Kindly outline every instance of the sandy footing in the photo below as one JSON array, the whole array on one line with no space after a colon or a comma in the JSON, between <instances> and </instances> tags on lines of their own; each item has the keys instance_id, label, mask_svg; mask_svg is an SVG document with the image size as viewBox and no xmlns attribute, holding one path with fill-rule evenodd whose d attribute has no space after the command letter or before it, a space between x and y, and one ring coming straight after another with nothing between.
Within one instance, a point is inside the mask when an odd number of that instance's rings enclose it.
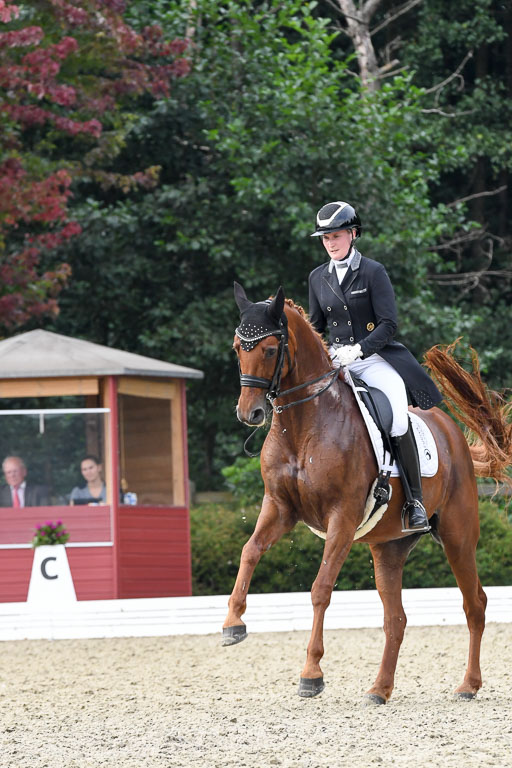
<instances>
[{"instance_id":1,"label":"sandy footing","mask_svg":"<svg viewBox=\"0 0 512 768\"><path fill-rule=\"evenodd\" d=\"M326 632L326 651L323 668L327 689L316 699L299 699L297 685L310 633L298 632L250 635L240 646L222 648L218 636L59 641L22 641L1 643L0 717L0 767L5 768L161 768L190 766L248 768L324 768L382 766L469 768L512 766L512 624L490 624L485 632L482 659L484 686L475 701L454 701L450 693L463 680L469 638L466 627L409 628L401 651L394 694L387 706L361 708L362 696L377 674L384 639L380 630L340 630Z\"/></svg>"}]
</instances>

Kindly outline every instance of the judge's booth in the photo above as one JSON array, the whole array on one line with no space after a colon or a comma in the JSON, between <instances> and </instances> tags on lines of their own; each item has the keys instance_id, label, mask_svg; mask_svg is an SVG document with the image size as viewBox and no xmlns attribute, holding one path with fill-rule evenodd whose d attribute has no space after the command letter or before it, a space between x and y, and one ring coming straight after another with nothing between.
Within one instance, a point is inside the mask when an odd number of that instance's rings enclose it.
<instances>
[{"instance_id":1,"label":"judge's booth","mask_svg":"<svg viewBox=\"0 0 512 768\"><path fill-rule=\"evenodd\" d=\"M191 574L185 381L203 378L201 371L38 330L0 341L0 458L21 457L26 467L25 502L38 505L13 508L11 491L2 474L0 493L0 602L26 601L33 558L31 540L38 524L61 521L69 534L66 550L77 600L178 596L191 594ZM92 498L80 470L84 457L95 457L101 465L101 476L104 483L104 498Z\"/></svg>"}]
</instances>

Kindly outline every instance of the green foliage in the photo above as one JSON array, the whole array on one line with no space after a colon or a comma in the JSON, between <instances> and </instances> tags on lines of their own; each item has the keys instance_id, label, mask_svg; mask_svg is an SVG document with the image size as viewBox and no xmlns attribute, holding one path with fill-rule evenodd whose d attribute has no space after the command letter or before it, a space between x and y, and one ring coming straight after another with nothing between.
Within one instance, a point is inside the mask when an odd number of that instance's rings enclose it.
<instances>
[{"instance_id":1,"label":"green foliage","mask_svg":"<svg viewBox=\"0 0 512 768\"><path fill-rule=\"evenodd\" d=\"M411 12L400 16L403 70L372 95L361 91L346 36L336 34L327 3L215 0L198 0L198 4L141 0L129 5L128 20L138 29L157 22L169 38L193 32L190 75L174 83L171 98L137 102L111 155L111 172L122 177L137 168L160 167L160 186L123 192L100 184L94 175L75 180L73 214L84 234L61 254L73 267L73 280L60 299L61 315L48 328L204 370L205 380L189 386L190 475L200 489L221 487L221 467L233 464L248 433L233 414L240 387L231 346L238 315L232 296L233 279L240 281L253 301L268 297L282 284L287 295L306 306L308 272L325 259L322 246L309 238L316 209L328 199L348 199L356 205L364 222L361 252L385 263L393 281L400 311L399 336L419 358L432 344L449 342L461 334L478 349L489 382L509 386L512 361L510 278L482 277L467 284L449 283L455 272L480 269L490 261L463 244L476 231L471 220L502 220L500 239L493 238L493 267L510 270L510 249L505 238L510 216L493 195L486 199L483 219L472 203L453 202L471 195L480 160L491 169L484 183L493 186L510 165L510 107L499 68L504 68L504 23L489 0L459 2L456 11L440 0L425 0ZM438 92L428 91L451 75L472 45L482 48L488 38L489 78L464 69L464 87L456 77ZM439 112L461 112L448 118Z\"/></svg>"},{"instance_id":2,"label":"green foliage","mask_svg":"<svg viewBox=\"0 0 512 768\"><path fill-rule=\"evenodd\" d=\"M196 595L229 594L233 587L238 568L241 549L252 533L259 511L256 506L216 505L197 506L191 510L191 524L193 591ZM300 522L291 533L283 538L263 556L255 571L250 590L255 593L309 591L318 571L323 549L323 541ZM504 513L496 503L486 501L480 503L481 536L477 552L477 563L482 585L512 585L512 526ZM443 550L430 536L424 536L410 555L404 571L403 587L409 588L450 587L456 584ZM335 589L340 590L371 589L375 587L371 554L367 544L355 543L339 575Z\"/></svg>"},{"instance_id":3,"label":"green foliage","mask_svg":"<svg viewBox=\"0 0 512 768\"><path fill-rule=\"evenodd\" d=\"M247 457L237 457L233 465L223 468L221 472L226 481L226 484L240 504L244 506L258 504L261 500L264 493L264 486L261 474L261 467L259 457L246 458Z\"/></svg>"}]
</instances>

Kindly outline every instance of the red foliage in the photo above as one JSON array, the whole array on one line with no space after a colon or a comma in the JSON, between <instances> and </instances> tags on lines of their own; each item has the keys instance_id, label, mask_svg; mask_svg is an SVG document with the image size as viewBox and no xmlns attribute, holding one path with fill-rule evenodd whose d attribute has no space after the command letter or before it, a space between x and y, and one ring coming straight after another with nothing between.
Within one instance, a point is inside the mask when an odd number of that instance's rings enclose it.
<instances>
[{"instance_id":1,"label":"red foliage","mask_svg":"<svg viewBox=\"0 0 512 768\"><path fill-rule=\"evenodd\" d=\"M19 8L11 3L10 0L0 0L0 22L6 23L10 22L13 17L17 18L19 14Z\"/></svg>"},{"instance_id":2,"label":"red foliage","mask_svg":"<svg viewBox=\"0 0 512 768\"><path fill-rule=\"evenodd\" d=\"M51 129L72 137L82 135L90 143L100 138L105 114L116 110L123 100L147 92L156 97L168 96L172 79L188 74L189 64L185 56L189 44L187 40L166 40L160 26L146 27L139 33L128 25L122 17L126 4L123 0L48 0L54 20L49 36L41 26L20 26L18 7L10 0L0 0L0 24L12 24L9 29L0 29L0 123L4 129L0 141L0 326L11 329L33 317L58 311L56 297L70 274L69 265L63 264L54 270L38 274L41 251L53 251L70 238L80 233L80 225L67 219L72 177L64 161L45 176L36 170L45 166L26 137L30 132ZM148 189L158 184L159 167L136 172L130 176L108 173L88 167L87 172L106 186L115 185L127 192L137 187ZM75 161L74 173L80 173ZM95 150L95 158L103 154ZM94 65L94 56L101 65Z\"/></svg>"}]
</instances>

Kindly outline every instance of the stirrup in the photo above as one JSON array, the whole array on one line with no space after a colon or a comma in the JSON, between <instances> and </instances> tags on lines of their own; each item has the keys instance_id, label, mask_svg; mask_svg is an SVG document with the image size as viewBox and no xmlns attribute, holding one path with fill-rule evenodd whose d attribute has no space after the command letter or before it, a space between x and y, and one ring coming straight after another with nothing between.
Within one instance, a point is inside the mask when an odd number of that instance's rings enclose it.
<instances>
[{"instance_id":1,"label":"stirrup","mask_svg":"<svg viewBox=\"0 0 512 768\"><path fill-rule=\"evenodd\" d=\"M415 500L406 501L403 506L401 515L402 527L402 533L408 533L412 532L417 533L429 532L431 529L425 507L420 501L413 499ZM424 522L414 527L406 526L405 522L406 514L409 522L410 518L410 512L411 508L421 510L423 514Z\"/></svg>"}]
</instances>

